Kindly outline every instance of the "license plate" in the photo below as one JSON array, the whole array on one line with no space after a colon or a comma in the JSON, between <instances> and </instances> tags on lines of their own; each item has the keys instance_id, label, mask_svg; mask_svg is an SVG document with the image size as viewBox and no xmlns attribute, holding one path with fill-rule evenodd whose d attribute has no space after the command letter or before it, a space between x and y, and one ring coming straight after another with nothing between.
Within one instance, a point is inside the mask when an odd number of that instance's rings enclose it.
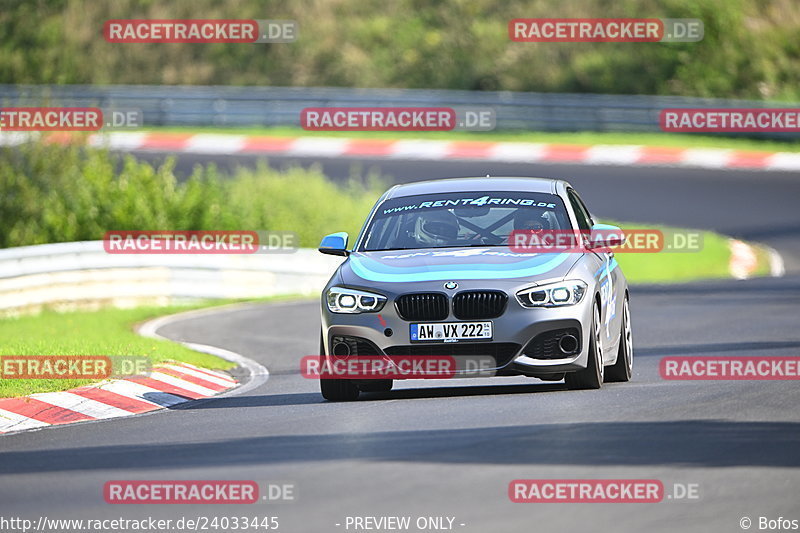
<instances>
[{"instance_id":1,"label":"license plate","mask_svg":"<svg viewBox=\"0 0 800 533\"><path fill-rule=\"evenodd\" d=\"M492 339L492 321L486 322L469 322L447 323L426 323L410 324L410 338L412 342L436 341L439 342L455 342L466 339L477 340L483 340Z\"/></svg>"}]
</instances>

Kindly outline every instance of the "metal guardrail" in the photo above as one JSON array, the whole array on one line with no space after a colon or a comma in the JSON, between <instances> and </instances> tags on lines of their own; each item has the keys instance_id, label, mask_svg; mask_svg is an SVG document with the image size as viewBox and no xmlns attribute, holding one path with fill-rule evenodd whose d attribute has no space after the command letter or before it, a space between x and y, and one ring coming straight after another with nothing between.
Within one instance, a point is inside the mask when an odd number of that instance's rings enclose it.
<instances>
[{"instance_id":1,"label":"metal guardrail","mask_svg":"<svg viewBox=\"0 0 800 533\"><path fill-rule=\"evenodd\" d=\"M170 303L194 299L232 299L294 294L316 294L322 289L342 259L323 255L312 249L300 249L293 253L279 254L227 255L109 254L105 252L102 241L86 241L21 247L0 250L0 316L37 311L43 308L69 309L109 305L123 307L145 304L165 305Z\"/></svg>"},{"instance_id":2,"label":"metal guardrail","mask_svg":"<svg viewBox=\"0 0 800 533\"><path fill-rule=\"evenodd\" d=\"M497 130L644 132L659 132L659 111L664 108L699 107L727 108L736 107L754 108L775 106L761 101L731 100L662 96L465 91L448 90L255 87L205 86L50 86L0 85L0 105L11 106L36 105L93 106L105 108L136 108L143 112L144 126L300 126L300 111L307 107L367 107L372 106L491 107L496 111ZM786 137L792 134L762 133L748 136ZM781 107L800 107L788 104Z\"/></svg>"}]
</instances>

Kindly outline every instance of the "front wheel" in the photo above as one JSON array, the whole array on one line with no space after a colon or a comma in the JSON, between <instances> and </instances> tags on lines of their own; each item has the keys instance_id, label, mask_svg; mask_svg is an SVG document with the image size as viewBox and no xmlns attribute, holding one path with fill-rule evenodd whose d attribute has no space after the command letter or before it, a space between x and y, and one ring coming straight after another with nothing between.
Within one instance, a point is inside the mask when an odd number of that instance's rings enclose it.
<instances>
[{"instance_id":1,"label":"front wheel","mask_svg":"<svg viewBox=\"0 0 800 533\"><path fill-rule=\"evenodd\" d=\"M632 334L628 298L626 297L623 303L622 322L620 336L620 340L616 363L610 367L606 375L606 382L627 382L631 379L633 363L633 351Z\"/></svg>"},{"instance_id":2,"label":"front wheel","mask_svg":"<svg viewBox=\"0 0 800 533\"><path fill-rule=\"evenodd\" d=\"M392 378L387 380L369 380L361 382L357 385L360 391L365 392L387 392L392 390L393 386L393 382Z\"/></svg>"},{"instance_id":3,"label":"front wheel","mask_svg":"<svg viewBox=\"0 0 800 533\"><path fill-rule=\"evenodd\" d=\"M324 379L320 378L320 388L322 396L327 400L332 401L352 401L358 398L360 391L351 381L342 379ZM325 365L325 353L322 332L320 334L320 365Z\"/></svg>"},{"instance_id":4,"label":"front wheel","mask_svg":"<svg viewBox=\"0 0 800 533\"><path fill-rule=\"evenodd\" d=\"M565 382L568 388L573 390L598 389L602 387L604 376L604 369L602 357L601 324L599 307L596 303L594 306L593 315L588 353L587 367L579 371L565 374Z\"/></svg>"}]
</instances>

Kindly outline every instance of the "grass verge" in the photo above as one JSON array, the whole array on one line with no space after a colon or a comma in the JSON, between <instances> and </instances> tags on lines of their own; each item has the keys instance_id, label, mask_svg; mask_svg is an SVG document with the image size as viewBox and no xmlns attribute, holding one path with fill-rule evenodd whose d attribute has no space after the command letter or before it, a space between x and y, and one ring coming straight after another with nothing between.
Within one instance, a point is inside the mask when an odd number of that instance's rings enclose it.
<instances>
[{"instance_id":1,"label":"grass verge","mask_svg":"<svg viewBox=\"0 0 800 533\"><path fill-rule=\"evenodd\" d=\"M222 128L214 126L211 127L177 127L147 128L141 131L187 133L200 133L254 135L281 137L324 137L386 139L424 139L454 141L465 140L489 142L520 142L589 145L607 144L612 145L636 145L683 148L711 148L774 152L800 152L800 139L783 141L777 140L763 140L739 137L723 137L706 135L666 133L606 132L537 132L533 131L475 132L454 131L450 132L381 132L363 131L347 132L307 131L297 127L280 127L268 128L262 127Z\"/></svg>"},{"instance_id":2,"label":"grass verge","mask_svg":"<svg viewBox=\"0 0 800 533\"><path fill-rule=\"evenodd\" d=\"M676 283L704 279L730 278L729 267L730 252L727 237L708 231L701 231L702 239L702 247L699 251L646 253L616 253L615 256L629 282L633 284L642 283ZM666 234L679 231L697 233L697 230L686 230L665 226L618 222L605 222L619 226L624 229L653 229L662 231Z\"/></svg>"},{"instance_id":3,"label":"grass verge","mask_svg":"<svg viewBox=\"0 0 800 533\"><path fill-rule=\"evenodd\" d=\"M153 364L168 361L184 362L207 368L225 370L232 368L235 364L214 356L193 351L179 344L169 341L142 337L133 331L134 324L156 317L207 306L203 305L159 307L145 307L130 309L106 309L99 311L86 311L64 312L46 311L36 315L4 318L0 320L0 355L128 355L147 356ZM34 393L65 390L89 384L92 380L56 379L51 380L17 379L0 379L0 398L22 396Z\"/></svg>"}]
</instances>

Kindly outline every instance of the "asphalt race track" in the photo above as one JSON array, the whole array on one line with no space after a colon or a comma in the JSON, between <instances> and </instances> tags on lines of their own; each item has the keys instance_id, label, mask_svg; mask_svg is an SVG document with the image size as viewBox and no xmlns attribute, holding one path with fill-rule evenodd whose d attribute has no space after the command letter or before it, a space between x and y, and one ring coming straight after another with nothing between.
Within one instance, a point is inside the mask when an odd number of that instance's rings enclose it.
<instances>
[{"instance_id":1,"label":"asphalt race track","mask_svg":"<svg viewBox=\"0 0 800 533\"><path fill-rule=\"evenodd\" d=\"M797 381L663 381L657 366L661 355L798 356L800 348L800 177L794 173L476 163L326 160L321 163L334 178L348 176L352 164L376 168L398 180L470 175L537 175L569 178L596 214L617 219L709 228L771 244L784 256L788 275L783 278L698 283L667 287L633 286L632 311L635 345L634 381L608 385L600 391L567 392L563 385L522 378L401 383L390 393L365 394L356 403L334 404L322 401L317 383L299 376L299 357L318 351L318 302L293 302L242 306L165 326L159 332L170 338L214 345L238 352L265 365L271 373L267 383L242 395L199 402L167 412L6 436L0 439L0 506L18 516L71 518L217 516L279 516L281 532L345 531L346 516L454 516L453 529L466 532L559 531L741 531L740 518L749 517L758 531L758 517L800 519L800 389ZM112 506L103 502L102 484L113 479L233 479L293 483L298 494L294 503L267 503L244 506ZM665 501L653 504L513 504L507 496L508 482L518 478L551 479L660 479L665 484ZM698 486L699 500L676 499L675 484ZM180 157L179 169L209 158ZM222 157L222 168L233 163Z\"/></svg>"}]
</instances>

